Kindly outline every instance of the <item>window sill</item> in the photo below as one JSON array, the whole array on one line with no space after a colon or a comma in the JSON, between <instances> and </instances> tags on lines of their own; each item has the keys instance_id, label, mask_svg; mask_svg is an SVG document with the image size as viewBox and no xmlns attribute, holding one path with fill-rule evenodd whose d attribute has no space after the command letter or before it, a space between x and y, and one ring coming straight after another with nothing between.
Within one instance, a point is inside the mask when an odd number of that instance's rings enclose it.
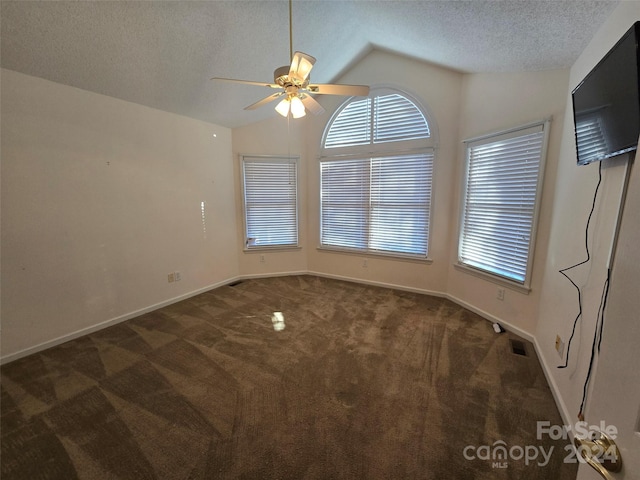
<instances>
[{"instance_id":1,"label":"window sill","mask_svg":"<svg viewBox=\"0 0 640 480\"><path fill-rule=\"evenodd\" d=\"M489 273L483 271L460 263L454 263L455 268L463 272L480 278L490 282L498 284L527 295L530 293L531 289L528 285L523 285Z\"/></svg>"},{"instance_id":2,"label":"window sill","mask_svg":"<svg viewBox=\"0 0 640 480\"><path fill-rule=\"evenodd\" d=\"M413 255L405 254L386 253L373 251L365 251L353 249L322 246L317 246L317 250L322 252L342 254L351 255L355 255L371 257L379 257L391 260L403 261L410 262L432 264L433 260L427 257L422 257Z\"/></svg>"},{"instance_id":3,"label":"window sill","mask_svg":"<svg viewBox=\"0 0 640 480\"><path fill-rule=\"evenodd\" d=\"M263 253L266 251L298 251L302 250L302 246L256 246L258 247L243 248L243 252L248 254L255 253Z\"/></svg>"}]
</instances>

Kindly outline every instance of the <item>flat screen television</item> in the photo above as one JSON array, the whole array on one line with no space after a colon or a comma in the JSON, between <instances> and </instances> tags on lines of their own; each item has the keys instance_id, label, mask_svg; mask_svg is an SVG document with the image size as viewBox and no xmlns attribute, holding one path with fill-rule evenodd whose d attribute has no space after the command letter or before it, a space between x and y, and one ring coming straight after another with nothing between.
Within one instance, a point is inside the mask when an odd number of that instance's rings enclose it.
<instances>
[{"instance_id":1,"label":"flat screen television","mask_svg":"<svg viewBox=\"0 0 640 480\"><path fill-rule=\"evenodd\" d=\"M634 24L607 54L572 92L574 122L578 165L584 165L636 150L640 131L639 59L638 40L640 36L640 21Z\"/></svg>"}]
</instances>

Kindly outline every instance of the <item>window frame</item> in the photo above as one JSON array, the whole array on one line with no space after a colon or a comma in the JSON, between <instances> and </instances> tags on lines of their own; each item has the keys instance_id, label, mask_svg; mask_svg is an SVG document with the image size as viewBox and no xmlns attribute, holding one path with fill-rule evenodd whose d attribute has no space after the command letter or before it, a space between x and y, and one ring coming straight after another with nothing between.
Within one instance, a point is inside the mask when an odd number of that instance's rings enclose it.
<instances>
[{"instance_id":1,"label":"window frame","mask_svg":"<svg viewBox=\"0 0 640 480\"><path fill-rule=\"evenodd\" d=\"M319 183L318 196L319 224L317 249L337 253L387 257L395 259L433 263L429 257L431 234L433 222L433 208L437 137L437 126L427 108L413 95L397 88L386 86L379 86L371 89L368 97L373 107L375 97L394 94L400 95L413 104L424 118L429 133L429 137L415 140L388 141L374 143L373 129L368 143L351 146L341 146L325 147L327 136L334 122L343 111L354 101L358 101L361 97L351 97L340 105L334 112L325 126L321 142L321 153L318 164L318 175ZM323 232L322 185L322 165L326 162L345 160L361 160L368 161L370 165L375 158L386 157L401 157L410 154L424 154L431 155L429 168L430 182L428 189L428 208L425 213L427 230L426 239L426 254L418 254L371 249L369 244L363 249L353 247L337 246L322 243ZM375 109L371 107L370 116L372 123Z\"/></svg>"},{"instance_id":2,"label":"window frame","mask_svg":"<svg viewBox=\"0 0 640 480\"><path fill-rule=\"evenodd\" d=\"M465 150L464 165L461 184L458 232L458 240L455 267L465 272L511 288L527 294L531 291L531 285L538 224L542 200L543 183L548 149L551 120L550 117L543 120L496 132L464 140ZM470 155L472 147L527 135L526 132L540 127L542 135L539 163L536 181L535 197L533 208L526 266L525 277L522 282L483 268L465 263L462 259L462 246L465 222L465 213L469 180Z\"/></svg>"},{"instance_id":3,"label":"window frame","mask_svg":"<svg viewBox=\"0 0 640 480\"><path fill-rule=\"evenodd\" d=\"M269 250L293 250L302 248L300 247L299 196L299 164L300 156L290 155L265 155L239 154L240 166L240 177L242 189L243 232L244 232L243 249L244 253ZM279 163L285 165L293 165L295 174L295 183L293 191L295 198L294 204L295 206L295 230L296 238L295 244L281 244L269 245L257 244L249 245L249 218L247 208L248 204L247 199L247 186L246 169L245 167L247 162L256 163Z\"/></svg>"}]
</instances>

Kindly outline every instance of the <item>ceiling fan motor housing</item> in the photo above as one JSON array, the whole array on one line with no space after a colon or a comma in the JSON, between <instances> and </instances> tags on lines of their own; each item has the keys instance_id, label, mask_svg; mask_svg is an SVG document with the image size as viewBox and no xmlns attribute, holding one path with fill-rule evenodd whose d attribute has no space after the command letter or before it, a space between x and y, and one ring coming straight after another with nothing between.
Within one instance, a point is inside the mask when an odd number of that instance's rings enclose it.
<instances>
[{"instance_id":1,"label":"ceiling fan motor housing","mask_svg":"<svg viewBox=\"0 0 640 480\"><path fill-rule=\"evenodd\" d=\"M279 79L283 79L283 77L287 77L287 81L288 79L288 75L290 70L290 66L281 66L283 67L276 68L274 71L274 79L275 83L281 84L283 82Z\"/></svg>"},{"instance_id":2,"label":"ceiling fan motor housing","mask_svg":"<svg viewBox=\"0 0 640 480\"><path fill-rule=\"evenodd\" d=\"M304 88L308 85L310 78L309 76L302 84L296 79L289 76L291 66L283 66L274 70L274 83L275 83L286 89L287 87L294 86L300 88Z\"/></svg>"}]
</instances>

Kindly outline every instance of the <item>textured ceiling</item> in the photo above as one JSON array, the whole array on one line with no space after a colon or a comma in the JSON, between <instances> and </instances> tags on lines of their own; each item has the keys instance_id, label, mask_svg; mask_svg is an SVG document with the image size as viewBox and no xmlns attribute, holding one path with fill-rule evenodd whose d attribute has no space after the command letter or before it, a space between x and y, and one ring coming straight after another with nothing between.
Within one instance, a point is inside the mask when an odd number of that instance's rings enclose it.
<instances>
[{"instance_id":1,"label":"textured ceiling","mask_svg":"<svg viewBox=\"0 0 640 480\"><path fill-rule=\"evenodd\" d=\"M264 1L9 1L1 0L1 67L232 128L276 115L271 107L247 112L242 108L272 92L268 89L212 82L209 77L219 76L271 82L274 68L289 63L288 2L280 0ZM381 1L293 0L293 48L317 57L313 72L313 82L326 83L334 81L370 49L380 48L465 72L496 72L552 69L570 67L618 1L562 0Z\"/></svg>"}]
</instances>

